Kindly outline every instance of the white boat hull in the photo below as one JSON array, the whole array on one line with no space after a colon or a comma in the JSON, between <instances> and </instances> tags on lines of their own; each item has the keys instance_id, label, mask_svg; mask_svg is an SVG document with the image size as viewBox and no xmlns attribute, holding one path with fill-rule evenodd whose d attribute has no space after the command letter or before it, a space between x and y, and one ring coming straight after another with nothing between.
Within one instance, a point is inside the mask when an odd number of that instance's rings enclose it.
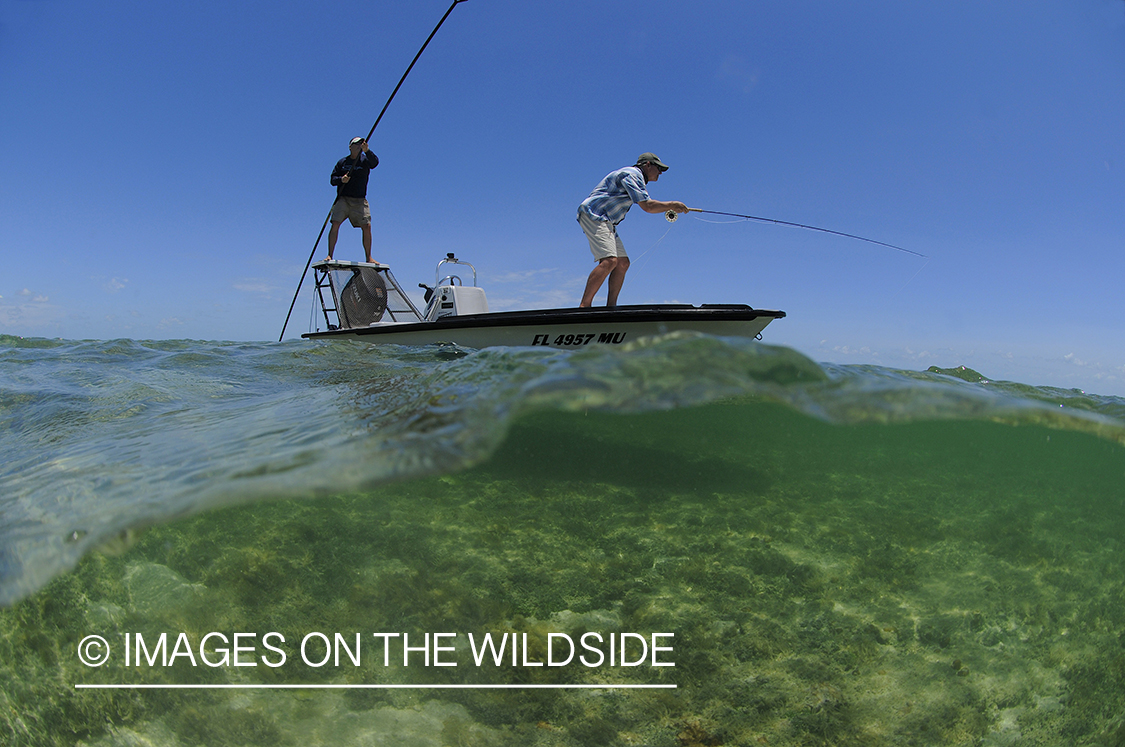
<instances>
[{"instance_id":1,"label":"white boat hull","mask_svg":"<svg viewBox=\"0 0 1125 747\"><path fill-rule=\"evenodd\" d=\"M482 348L496 346L538 346L573 349L596 345L617 345L642 337L678 331L693 331L711 335L756 338L771 321L785 316L785 312L755 309L744 305L647 305L637 306L556 309L478 314L439 318L435 321L376 323L371 326L306 333L305 338L357 339L368 342L407 345L450 343L469 348Z\"/></svg>"}]
</instances>

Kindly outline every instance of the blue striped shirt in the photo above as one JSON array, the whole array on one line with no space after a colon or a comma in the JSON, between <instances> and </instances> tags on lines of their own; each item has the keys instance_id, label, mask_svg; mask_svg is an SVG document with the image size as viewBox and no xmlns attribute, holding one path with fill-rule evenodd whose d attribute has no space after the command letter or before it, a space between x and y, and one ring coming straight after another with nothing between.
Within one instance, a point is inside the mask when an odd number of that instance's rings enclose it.
<instances>
[{"instance_id":1,"label":"blue striped shirt","mask_svg":"<svg viewBox=\"0 0 1125 747\"><path fill-rule=\"evenodd\" d=\"M593 218L611 222L614 226L623 220L632 205L650 199L642 172L637 166L630 166L615 171L605 176L593 191L581 204L578 208Z\"/></svg>"}]
</instances>

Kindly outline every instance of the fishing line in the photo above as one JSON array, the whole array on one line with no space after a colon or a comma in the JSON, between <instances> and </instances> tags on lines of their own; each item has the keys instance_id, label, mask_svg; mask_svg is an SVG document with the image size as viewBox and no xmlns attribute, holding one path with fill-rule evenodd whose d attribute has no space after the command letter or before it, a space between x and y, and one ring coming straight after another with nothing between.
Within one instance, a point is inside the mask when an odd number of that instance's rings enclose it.
<instances>
[{"instance_id":1,"label":"fishing line","mask_svg":"<svg viewBox=\"0 0 1125 747\"><path fill-rule=\"evenodd\" d=\"M694 212L727 216L756 221L765 222L816 231L854 239L886 247L922 258L929 259L927 255L884 242L856 235L825 228L775 219L742 214L692 208L688 208L688 212ZM669 222L674 222L678 219L678 215L675 211L669 210L664 215Z\"/></svg>"},{"instance_id":2,"label":"fishing line","mask_svg":"<svg viewBox=\"0 0 1125 747\"><path fill-rule=\"evenodd\" d=\"M737 223L746 222L743 220L721 221L709 220L704 218L696 217L695 219L699 221L704 222L711 224L718 225L732 225Z\"/></svg>"},{"instance_id":3,"label":"fishing line","mask_svg":"<svg viewBox=\"0 0 1125 747\"><path fill-rule=\"evenodd\" d=\"M369 132L366 141L370 139L395 96L416 63L433 38L457 5L468 0L454 0L421 47L402 76L376 119ZM298 284L296 291L279 338L279 343L283 339L285 330L292 313L305 277L315 255L317 248L331 217L332 209L330 208L311 251L307 262Z\"/></svg>"},{"instance_id":4,"label":"fishing line","mask_svg":"<svg viewBox=\"0 0 1125 747\"><path fill-rule=\"evenodd\" d=\"M928 264L931 260L928 256L926 260L918 270L891 296L889 300L894 298L906 288L917 276Z\"/></svg>"},{"instance_id":5,"label":"fishing line","mask_svg":"<svg viewBox=\"0 0 1125 747\"><path fill-rule=\"evenodd\" d=\"M671 225L666 232L651 247L639 256L636 260L638 262L646 256L650 252L654 249L661 243L671 230ZM643 268L643 265L639 265L633 273L639 272L638 271Z\"/></svg>"},{"instance_id":6,"label":"fishing line","mask_svg":"<svg viewBox=\"0 0 1125 747\"><path fill-rule=\"evenodd\" d=\"M308 329L319 331L319 324L314 329L314 324L316 324L316 294L314 293L311 300L310 307L310 313L308 325Z\"/></svg>"}]
</instances>

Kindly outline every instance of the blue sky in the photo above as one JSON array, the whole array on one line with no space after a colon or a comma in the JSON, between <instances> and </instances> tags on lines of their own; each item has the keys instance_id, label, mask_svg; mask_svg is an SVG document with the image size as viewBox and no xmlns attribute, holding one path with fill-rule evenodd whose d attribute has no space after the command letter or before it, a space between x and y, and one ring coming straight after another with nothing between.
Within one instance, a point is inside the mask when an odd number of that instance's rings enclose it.
<instances>
[{"instance_id":1,"label":"blue sky","mask_svg":"<svg viewBox=\"0 0 1125 747\"><path fill-rule=\"evenodd\" d=\"M672 166L650 193L697 207L812 224L889 242L929 256L929 262L883 247L798 229L688 215L674 224L633 209L620 231L634 262L620 302L741 302L790 314L767 330L766 341L796 348L815 360L920 369L966 365L994 378L1125 396L1125 312L1121 301L1125 242L1125 3L1120 0L889 2L638 2L469 0L458 6L412 72L371 140L382 164L370 180L376 254L407 287L433 280L434 266L448 250L475 264L495 310L576 304L592 261L574 209L604 174L651 150ZM387 3L169 3L61 0L0 0L0 334L67 338L275 340L334 192L327 177L352 136L366 134L411 58L450 3L446 0ZM344 227L336 257L361 260L360 231ZM307 331L311 301L307 281L287 335Z\"/></svg>"}]
</instances>

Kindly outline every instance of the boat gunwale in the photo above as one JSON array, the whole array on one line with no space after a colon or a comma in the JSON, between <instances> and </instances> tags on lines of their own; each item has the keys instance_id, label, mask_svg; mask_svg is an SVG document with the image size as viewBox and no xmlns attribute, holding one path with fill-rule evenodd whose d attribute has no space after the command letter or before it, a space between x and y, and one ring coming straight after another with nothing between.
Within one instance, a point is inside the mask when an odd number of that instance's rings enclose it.
<instances>
[{"instance_id":1,"label":"boat gunwale","mask_svg":"<svg viewBox=\"0 0 1125 747\"><path fill-rule=\"evenodd\" d=\"M365 327L344 328L302 334L303 338L376 335L432 330L484 329L502 327L548 326L587 323L639 323L729 321L750 321L763 317L778 319L786 317L785 311L757 309L744 304L705 304L698 306L687 304L649 304L589 308L578 307L525 310L442 317L433 321L427 321L377 324Z\"/></svg>"}]
</instances>

